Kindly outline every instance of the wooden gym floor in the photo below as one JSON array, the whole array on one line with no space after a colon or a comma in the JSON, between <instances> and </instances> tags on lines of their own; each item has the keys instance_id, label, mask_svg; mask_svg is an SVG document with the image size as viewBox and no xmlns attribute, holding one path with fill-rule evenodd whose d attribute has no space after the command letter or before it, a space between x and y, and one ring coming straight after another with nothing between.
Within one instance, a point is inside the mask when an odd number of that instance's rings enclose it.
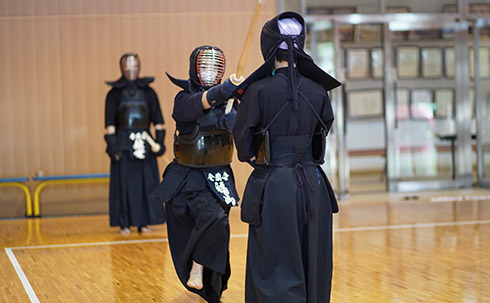
<instances>
[{"instance_id":1,"label":"wooden gym floor","mask_svg":"<svg viewBox=\"0 0 490 303\"><path fill-rule=\"evenodd\" d=\"M341 212L334 216L334 270L332 302L366 303L459 302L490 302L490 190L474 189L404 194L379 191L367 193L354 193L346 200L341 201ZM107 215L6 220L0 221L0 302L10 303L29 302L179 302L205 302L197 296L186 291L175 274L169 251L165 225L153 226L153 234L142 235L133 230L129 237L122 237L116 228L109 228ZM244 301L244 284L247 235L247 225L239 221L239 208L233 208L230 216L232 237L230 245L232 274L229 285L222 298L222 303L238 303Z\"/></svg>"}]
</instances>

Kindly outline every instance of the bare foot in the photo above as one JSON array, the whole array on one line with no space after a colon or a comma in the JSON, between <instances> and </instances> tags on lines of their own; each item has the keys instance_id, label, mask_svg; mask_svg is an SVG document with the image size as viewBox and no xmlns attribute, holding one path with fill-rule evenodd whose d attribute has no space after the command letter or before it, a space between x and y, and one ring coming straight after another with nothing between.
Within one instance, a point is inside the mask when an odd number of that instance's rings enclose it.
<instances>
[{"instance_id":1,"label":"bare foot","mask_svg":"<svg viewBox=\"0 0 490 303\"><path fill-rule=\"evenodd\" d=\"M121 228L120 230L120 234L124 236L129 236L130 234L130 229L126 227L125 228Z\"/></svg>"},{"instance_id":2,"label":"bare foot","mask_svg":"<svg viewBox=\"0 0 490 303\"><path fill-rule=\"evenodd\" d=\"M146 234L144 233L151 233L152 231L153 230L145 226L141 227L139 227L138 230L138 232Z\"/></svg>"},{"instance_id":3,"label":"bare foot","mask_svg":"<svg viewBox=\"0 0 490 303\"><path fill-rule=\"evenodd\" d=\"M187 282L187 286L199 290L203 288L202 277L203 279L203 265L201 265L193 261L193 264L191 269L190 276Z\"/></svg>"}]
</instances>

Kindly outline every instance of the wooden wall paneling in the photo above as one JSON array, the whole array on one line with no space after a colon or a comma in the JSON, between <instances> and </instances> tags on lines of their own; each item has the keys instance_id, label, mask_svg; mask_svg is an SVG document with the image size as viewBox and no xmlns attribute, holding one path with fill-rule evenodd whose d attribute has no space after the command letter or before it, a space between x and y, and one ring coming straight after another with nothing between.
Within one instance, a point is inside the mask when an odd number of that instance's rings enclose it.
<instances>
[{"instance_id":1,"label":"wooden wall paneling","mask_svg":"<svg viewBox=\"0 0 490 303\"><path fill-rule=\"evenodd\" d=\"M76 18L72 20L61 21L63 25L61 29L62 45L63 103L63 125L66 144L66 155L65 162L67 173L85 173L106 172L108 163L104 152L106 144L103 140L104 128L104 101L106 92L100 70L105 65L103 53L107 46L113 43L102 25L106 21L92 18Z\"/></svg>"},{"instance_id":2,"label":"wooden wall paneling","mask_svg":"<svg viewBox=\"0 0 490 303\"><path fill-rule=\"evenodd\" d=\"M63 150L62 133L59 128L50 129L49 125L58 125L60 117L58 109L60 100L56 92L60 90L56 86L56 63L54 67L49 66L48 56L56 55L57 46L57 25L49 21L31 19L22 21L12 21L13 32L17 37L11 45L14 56L12 62L12 89L16 106L14 111L16 127L12 132L16 136L15 148L16 156L15 163L16 167L15 174L31 176L37 170L54 171L56 159L63 159Z\"/></svg>"},{"instance_id":3,"label":"wooden wall paneling","mask_svg":"<svg viewBox=\"0 0 490 303\"><path fill-rule=\"evenodd\" d=\"M18 106L14 99L13 84L14 80L12 76L13 72L13 54L11 46L16 38L12 30L12 21L2 20L0 22L0 46L0 66L5 67L4 72L0 72L0 82L2 85L2 89L0 89L0 137L1 141L0 146L0 177L16 177L15 173L15 145L16 141L13 135L15 128L15 116L12 114Z\"/></svg>"},{"instance_id":4,"label":"wooden wall paneling","mask_svg":"<svg viewBox=\"0 0 490 303\"><path fill-rule=\"evenodd\" d=\"M172 13L184 10L182 8L186 6L188 1L167 1L169 0L159 1L152 0L147 2L148 6L143 10L138 12L156 13ZM132 5L134 2L130 0L123 0L121 4L121 13L129 13L135 9L139 9Z\"/></svg>"},{"instance_id":5,"label":"wooden wall paneling","mask_svg":"<svg viewBox=\"0 0 490 303\"><path fill-rule=\"evenodd\" d=\"M33 91L26 101L33 102L33 106L28 106L29 112L28 117L33 117L33 121L27 121L28 134L33 137L29 140L34 142L35 149L27 147L29 152L35 154L40 153L40 158L30 165L34 170L28 175L33 176L39 171L46 175L53 175L69 173L66 166L66 151L67 142L65 136L64 119L63 115L66 106L66 99L62 95L62 80L65 75L62 74L60 32L60 21L56 18L31 18L23 21L24 24L31 24L33 34L27 40L33 45L26 45L26 49L30 49L29 55L23 58L29 60L27 63L31 70L25 70L25 82L33 86ZM66 186L60 186L43 192L44 197L52 191L56 197L61 197L66 190ZM42 212L43 216L48 213ZM43 204L42 209L47 206ZM29 79L32 75L33 79Z\"/></svg>"},{"instance_id":6,"label":"wooden wall paneling","mask_svg":"<svg viewBox=\"0 0 490 303\"><path fill-rule=\"evenodd\" d=\"M155 74L156 78L155 85L159 98L165 121L166 136L165 143L167 150L163 157L159 159L159 168L162 173L167 164L171 162L173 158L173 136L175 128L175 122L171 117L175 96L180 89L169 80L165 73L167 72L174 77L181 79L188 79L188 73L189 57L191 50L185 49L181 42L188 39L180 30L180 25L177 21L181 17L175 16L158 18L156 26L159 30L156 38L161 45L157 59ZM174 6L181 2L176 2Z\"/></svg>"},{"instance_id":7,"label":"wooden wall paneling","mask_svg":"<svg viewBox=\"0 0 490 303\"><path fill-rule=\"evenodd\" d=\"M188 1L186 0L182 1L162 0L164 1L153 0L145 1L142 6L141 4L134 1L128 0L122 0L120 3L120 14L143 14L166 13L173 13L191 10L194 6L198 5L202 2L209 3L213 1Z\"/></svg>"},{"instance_id":8,"label":"wooden wall paneling","mask_svg":"<svg viewBox=\"0 0 490 303\"><path fill-rule=\"evenodd\" d=\"M120 0L86 0L82 1L76 0L63 0L59 2L59 15L91 15L118 14L120 10ZM145 1L137 1L142 3Z\"/></svg>"},{"instance_id":9,"label":"wooden wall paneling","mask_svg":"<svg viewBox=\"0 0 490 303\"><path fill-rule=\"evenodd\" d=\"M88 160L86 149L89 142L88 138L87 119L87 111L86 102L90 102L87 97L88 83L88 74L91 68L97 68L89 63L88 55L90 47L86 41L87 37L85 28L87 20L86 18L76 18L61 21L63 25L60 29L60 34L62 42L61 49L62 68L63 112L63 119L60 127L64 129L65 145L66 154L64 162L68 173L82 172L79 167L87 168Z\"/></svg>"},{"instance_id":10,"label":"wooden wall paneling","mask_svg":"<svg viewBox=\"0 0 490 303\"><path fill-rule=\"evenodd\" d=\"M104 129L104 115L105 95L110 87L105 84L103 80L116 80L108 76L110 73L107 62L108 52L118 44L118 39L114 32L117 27L117 20L113 18L103 19L90 16L73 17L61 19L60 37L61 84L60 89L62 93L63 105L62 122L59 126L63 131L66 155L62 161L66 174L109 172L109 160L105 152L105 143L103 139ZM70 210L74 213L98 213L107 211L107 198L108 188L107 184L83 184L79 185L59 186L46 188L42 195L43 204L42 215L63 215L70 214Z\"/></svg>"},{"instance_id":11,"label":"wooden wall paneling","mask_svg":"<svg viewBox=\"0 0 490 303\"><path fill-rule=\"evenodd\" d=\"M45 58L52 50L56 50L56 47L50 49L50 45L56 45L56 41L46 41L54 38L48 34L56 33L56 23L33 20L27 20L23 21L10 21L10 29L13 36L8 45L12 57L9 64L11 81L10 88L12 93L11 97L15 107L9 112L15 125L10 126L7 132L14 140L12 148L9 152L15 154L13 161L14 167L10 174L19 176L32 176L37 169L48 169L53 166L54 159L60 159L62 154L62 144L56 139L61 137L59 131L49 129L48 124L55 121L58 117L48 112L52 106L54 107L59 99L56 94L56 89L50 81L54 80L55 84L57 76L52 79L51 71L56 69L56 64L53 68ZM53 156L51 148L57 145Z\"/></svg>"},{"instance_id":12,"label":"wooden wall paneling","mask_svg":"<svg viewBox=\"0 0 490 303\"><path fill-rule=\"evenodd\" d=\"M99 214L108 213L108 209L109 205L108 200L108 194L109 192L108 183L96 184L91 184L87 183L85 184L47 187L43 190L41 202L41 215L45 217L48 216L58 216L78 214Z\"/></svg>"},{"instance_id":13,"label":"wooden wall paneling","mask_svg":"<svg viewBox=\"0 0 490 303\"><path fill-rule=\"evenodd\" d=\"M59 174L107 172L109 168L109 159L105 153L104 130L104 113L105 97L110 88L103 81L118 79L120 75L118 59L126 51L137 51L142 58L142 76L154 76L157 80L152 84L159 97L166 124L167 135L166 139L167 153L158 159L161 172L173 157L173 135L175 124L171 117L174 96L180 90L165 77L165 70L179 78L188 78L188 59L193 47L204 44L216 45L224 49L227 59L227 76L234 72L243 44L255 3L211 1L197 4L193 1L149 1L144 4L127 1L44 1L34 3L22 1L0 1L2 27L1 32L2 62L10 71L8 79L1 81L0 103L7 115L0 123L2 136L0 168L2 175L17 176L21 175L32 176L41 169L45 174ZM258 41L260 29L263 23L274 15L274 5L267 2L262 12L251 49L245 75L249 74L262 63ZM43 195L47 201L55 201L57 196L64 197L86 186L65 186L48 188ZM233 166L236 171L238 182L244 183L250 171L248 165L236 162ZM99 192L105 192L104 185L92 185Z\"/></svg>"},{"instance_id":14,"label":"wooden wall paneling","mask_svg":"<svg viewBox=\"0 0 490 303\"><path fill-rule=\"evenodd\" d=\"M99 20L98 33L102 33L98 37L98 67L99 76L95 77L97 82L95 99L97 110L101 120L91 132L96 137L91 140L98 143L93 151L93 156L99 158L96 171L105 172L109 172L110 162L108 155L105 153L106 145L103 136L105 133L105 98L111 87L104 82L109 81L116 81L121 75L119 64L119 59L123 52L121 42L120 18L114 17L109 17Z\"/></svg>"},{"instance_id":15,"label":"wooden wall paneling","mask_svg":"<svg viewBox=\"0 0 490 303\"><path fill-rule=\"evenodd\" d=\"M27 89L25 86L23 74L23 42L25 38L23 34L23 26L22 22L16 21L6 21L10 24L11 37L8 46L12 55L10 63L6 63L10 68L10 74L11 80L9 89L12 92L11 99L13 106L8 114L11 115L13 124L9 125L5 133L12 139L10 148L6 151L11 157L12 161L9 167L11 171L1 172L11 176L15 176L28 174L28 168L29 166L26 147L27 147L26 129L26 124L30 117L28 119L26 112L25 96ZM34 155L34 157L39 157L39 155Z\"/></svg>"},{"instance_id":16,"label":"wooden wall paneling","mask_svg":"<svg viewBox=\"0 0 490 303\"><path fill-rule=\"evenodd\" d=\"M82 48L83 53L79 55L82 59L83 79L81 85L76 90L76 94L79 98L73 106L82 110L83 115L79 115L79 119L80 124L76 126L77 130L74 137L70 137L71 140L77 140L82 142L82 144L78 144L77 149L74 153L77 157L76 161L80 163L85 164L85 168L78 167L76 171L81 171L94 172L92 165L92 159L95 154L101 159L103 149L96 150L94 142L100 142L103 131L99 125L103 125L103 107L97 107L97 96L94 88L98 86L99 64L98 56L99 52L98 43L100 33L98 33L98 19L89 18L80 22L82 39L83 43ZM66 125L69 125L70 121L66 121Z\"/></svg>"},{"instance_id":17,"label":"wooden wall paneling","mask_svg":"<svg viewBox=\"0 0 490 303\"><path fill-rule=\"evenodd\" d=\"M116 79L111 73L109 58L113 48L118 45L118 40L114 30L118 28L115 19L78 18L71 20L64 20L61 32L62 42L63 98L65 103L63 124L66 129L67 151L67 169L72 173L84 173L107 172L109 164L105 151L105 143L103 139L104 129L104 116L105 96L110 87L106 85L104 81L112 81Z\"/></svg>"},{"instance_id":18,"label":"wooden wall paneling","mask_svg":"<svg viewBox=\"0 0 490 303\"><path fill-rule=\"evenodd\" d=\"M171 162L173 158L173 136L174 124L171 116L173 104L173 99L172 94L178 91L171 92L172 85L165 74L165 65L169 62L175 62L176 57L171 54L173 50L172 42L167 38L172 32L169 22L166 18L158 17L153 17L148 25L148 31L151 44L143 47L145 58L148 56L143 66L144 70L150 74L147 75L155 77L155 82L151 84L157 94L165 123L164 126L166 130L166 136L165 140L166 152L163 156L158 158L159 169L162 173L167 164Z\"/></svg>"},{"instance_id":19,"label":"wooden wall paneling","mask_svg":"<svg viewBox=\"0 0 490 303\"><path fill-rule=\"evenodd\" d=\"M25 16L54 15L58 14L58 2L62 2L64 1L52 0L0 0L0 16Z\"/></svg>"},{"instance_id":20,"label":"wooden wall paneling","mask_svg":"<svg viewBox=\"0 0 490 303\"><path fill-rule=\"evenodd\" d=\"M89 78L90 94L86 103L88 107L89 111L88 131L89 137L89 172L108 172L110 163L108 155L105 153L106 145L103 136L105 132L104 128L105 110L105 97L110 88L104 81L115 81L119 71L119 57L113 58L114 50L120 50L120 40L117 34L117 30L118 20L112 18L94 19L95 29L93 33L94 37L93 46L93 50L90 56L93 63L96 67L92 71Z\"/></svg>"},{"instance_id":21,"label":"wooden wall paneling","mask_svg":"<svg viewBox=\"0 0 490 303\"><path fill-rule=\"evenodd\" d=\"M31 110L29 117L37 118L37 123L32 124L28 122L27 129L27 134L33 136L31 140L37 144L31 147L29 141L27 148L29 155L40 153L40 162L34 164L35 170L28 172L30 176L34 175L36 170L42 170L47 174L59 174L65 172L64 164L62 160L65 156L65 152L64 147L66 143L63 136L64 130L59 126L62 122L62 114L63 103L60 86L61 86L60 67L59 21L50 19L40 19L32 22L33 32L32 45L27 45L30 49L29 57L32 70L24 70L29 77L26 81L32 85L34 90L27 100L26 107ZM29 103L33 103L34 107L29 106ZM31 148L37 146L36 149Z\"/></svg>"},{"instance_id":22,"label":"wooden wall paneling","mask_svg":"<svg viewBox=\"0 0 490 303\"><path fill-rule=\"evenodd\" d=\"M206 14L210 12L240 12L253 11L256 0L249 0L245 1L239 0L230 0L226 1L218 0L198 1L192 0L183 0L179 1L167 0L155 0L145 1L146 5L140 5L139 3L129 0L123 0L121 3L121 14L134 13L176 13L191 14L193 13ZM263 7L263 11L271 11L275 10L275 1L264 1Z\"/></svg>"},{"instance_id":23,"label":"wooden wall paneling","mask_svg":"<svg viewBox=\"0 0 490 303\"><path fill-rule=\"evenodd\" d=\"M18 141L23 141L22 137L17 138L12 134L16 134L17 124L16 116L18 104L14 96L13 87L13 56L14 54L12 45L20 40L16 33L12 29L14 28L11 20L0 20L0 55L0 64L3 68L3 72L0 73L0 83L2 83L2 88L0 91L0 177L16 177L21 176L20 172L16 171L22 165L16 165L15 159L20 160L18 156L16 157L17 146L16 145ZM25 194L19 188L9 187L0 187L0 217L21 217L25 215Z\"/></svg>"},{"instance_id":24,"label":"wooden wall paneling","mask_svg":"<svg viewBox=\"0 0 490 303\"><path fill-rule=\"evenodd\" d=\"M43 60L42 53L37 57L37 53L42 45L36 45L37 34L47 34L38 32L38 21L34 19L21 21L19 34L24 38L21 40L20 51L21 57L19 69L21 81L14 84L17 90L24 90L22 97L18 99L24 106L24 110L16 113L19 117L21 122L17 130L17 134L24 139L17 148L25 160L28 169L34 167L47 171L51 171L47 157L52 151L53 146L49 139L52 135L47 127L43 116L47 114L44 107L53 108L54 104L47 100L46 96L41 96L39 92L38 77L35 76L39 71L39 59ZM31 175L33 171L27 171L22 175L26 174Z\"/></svg>"},{"instance_id":25,"label":"wooden wall paneling","mask_svg":"<svg viewBox=\"0 0 490 303\"><path fill-rule=\"evenodd\" d=\"M24 217L26 212L26 200L25 195L21 189L14 187L0 187L0 218L5 218Z\"/></svg>"}]
</instances>

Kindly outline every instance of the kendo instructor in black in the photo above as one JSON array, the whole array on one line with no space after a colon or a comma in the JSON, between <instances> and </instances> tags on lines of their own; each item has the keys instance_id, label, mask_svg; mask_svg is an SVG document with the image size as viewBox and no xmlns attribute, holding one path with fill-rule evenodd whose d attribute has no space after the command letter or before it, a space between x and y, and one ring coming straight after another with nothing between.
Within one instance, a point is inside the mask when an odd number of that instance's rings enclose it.
<instances>
[{"instance_id":1,"label":"kendo instructor in black","mask_svg":"<svg viewBox=\"0 0 490 303\"><path fill-rule=\"evenodd\" d=\"M126 53L120 59L120 65L122 76L114 82L106 82L112 87L106 96L105 113L105 121L106 133L104 137L107 144L106 151L111 158L110 177L109 208L110 226L118 226L122 235L130 235L130 226L136 226L139 232L151 232L147 225L163 224L165 220L163 205L151 199L150 195L157 188L159 181L159 172L156 157L163 155L165 151L164 141L165 133L163 126L164 122L158 98L155 92L149 85L155 79L151 77L138 78L141 63L137 53ZM150 133L150 127L153 123L156 135L154 140Z\"/></svg>"},{"instance_id":2,"label":"kendo instructor in black","mask_svg":"<svg viewBox=\"0 0 490 303\"><path fill-rule=\"evenodd\" d=\"M233 134L240 161L249 162L254 168L248 180L243 196L241 208L241 219L249 224L245 290L245 303L330 303L332 272L332 213L339 212L336 198L322 167L326 136L334 119L328 91L340 85L340 83L320 69L304 51L305 27L303 18L295 12L284 12L263 25L260 42L265 63L240 84L234 94L241 99L233 129Z\"/></svg>"},{"instance_id":3,"label":"kendo instructor in black","mask_svg":"<svg viewBox=\"0 0 490 303\"><path fill-rule=\"evenodd\" d=\"M235 108L226 114L225 109L227 101L235 87L228 78L221 83L225 68L225 58L222 50L214 46L204 45L194 49L190 56L189 80L177 79L167 74L171 81L182 89L175 98L172 116L176 123L176 130L174 136L174 161L168 165L163 175L163 180L154 194L161 201L165 203L169 245L175 269L180 280L186 289L199 295L208 302L219 302L223 291L227 288L227 284L231 273L229 251L230 230L228 216L231 207L239 205L233 173L230 165L234 148L231 130L236 114Z\"/></svg>"}]
</instances>

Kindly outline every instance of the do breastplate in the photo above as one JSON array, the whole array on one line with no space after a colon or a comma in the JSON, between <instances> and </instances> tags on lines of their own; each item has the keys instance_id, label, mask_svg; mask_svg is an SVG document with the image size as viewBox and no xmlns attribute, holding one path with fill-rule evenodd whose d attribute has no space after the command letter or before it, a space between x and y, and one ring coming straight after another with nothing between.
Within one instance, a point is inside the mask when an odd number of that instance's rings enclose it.
<instances>
[{"instance_id":1,"label":"do breastplate","mask_svg":"<svg viewBox=\"0 0 490 303\"><path fill-rule=\"evenodd\" d=\"M118 108L117 118L118 126L119 128L128 129L147 129L150 125L150 115L148 106L145 100L145 96L143 90L137 88L132 96L127 88L122 91L122 100Z\"/></svg>"},{"instance_id":2,"label":"do breastplate","mask_svg":"<svg viewBox=\"0 0 490 303\"><path fill-rule=\"evenodd\" d=\"M233 148L233 140L230 131L217 129L214 125L215 114L211 111L197 121L196 126L191 134L186 135L174 134L174 154L177 161L184 166L195 167L214 167L227 165L232 162Z\"/></svg>"}]
</instances>

